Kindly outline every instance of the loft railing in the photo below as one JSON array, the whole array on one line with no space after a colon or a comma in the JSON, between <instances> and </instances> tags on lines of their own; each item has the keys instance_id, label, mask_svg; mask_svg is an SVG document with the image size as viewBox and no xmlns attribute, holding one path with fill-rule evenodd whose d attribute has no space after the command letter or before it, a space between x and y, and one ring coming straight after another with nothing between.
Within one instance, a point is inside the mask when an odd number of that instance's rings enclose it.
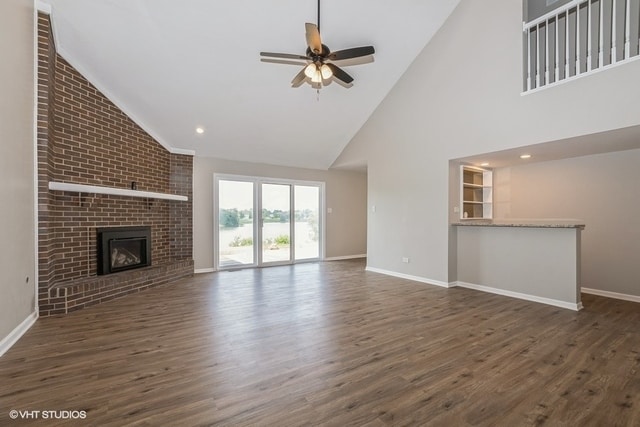
<instances>
[{"instance_id":1,"label":"loft railing","mask_svg":"<svg viewBox=\"0 0 640 427\"><path fill-rule=\"evenodd\" d=\"M524 93L628 61L639 56L640 36L640 0L574 0L530 22L523 23L524 35L524 74L523 79Z\"/></svg>"}]
</instances>

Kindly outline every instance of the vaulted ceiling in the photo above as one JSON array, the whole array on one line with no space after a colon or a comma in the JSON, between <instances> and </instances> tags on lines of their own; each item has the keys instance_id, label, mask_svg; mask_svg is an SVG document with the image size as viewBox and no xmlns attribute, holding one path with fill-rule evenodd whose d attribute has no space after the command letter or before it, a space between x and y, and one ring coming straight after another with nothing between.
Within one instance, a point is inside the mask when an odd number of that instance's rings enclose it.
<instances>
[{"instance_id":1,"label":"vaulted ceiling","mask_svg":"<svg viewBox=\"0 0 640 427\"><path fill-rule=\"evenodd\" d=\"M459 0L349 0L323 0L321 4L321 31L323 42L333 51L356 46L373 45L377 50L372 63L343 67L355 80L353 86L346 88L334 82L317 92L306 84L299 88L291 88L290 83L300 66L260 62L259 51L305 54L304 22L316 22L317 0L243 0L229 1L191 0L45 0L51 7L56 43L60 54L151 135L169 149L195 151L196 155L271 164L324 169L329 167L458 4ZM196 127L203 127L204 134L195 133Z\"/></svg>"}]
</instances>

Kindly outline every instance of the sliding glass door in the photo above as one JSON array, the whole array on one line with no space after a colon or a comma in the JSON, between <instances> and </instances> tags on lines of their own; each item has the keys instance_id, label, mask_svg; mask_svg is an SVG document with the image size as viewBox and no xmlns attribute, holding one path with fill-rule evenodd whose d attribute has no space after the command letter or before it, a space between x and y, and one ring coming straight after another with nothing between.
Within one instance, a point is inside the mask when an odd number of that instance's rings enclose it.
<instances>
[{"instance_id":1,"label":"sliding glass door","mask_svg":"<svg viewBox=\"0 0 640 427\"><path fill-rule=\"evenodd\" d=\"M283 184L260 183L261 219L261 264L286 263L290 263L292 259L291 241L292 233L291 227L292 223L291 218L291 185Z\"/></svg>"},{"instance_id":2,"label":"sliding glass door","mask_svg":"<svg viewBox=\"0 0 640 427\"><path fill-rule=\"evenodd\" d=\"M254 247L255 213L254 204L254 182L227 180L219 180L217 184L218 206L217 224L218 260L218 268L238 267L255 265L256 261Z\"/></svg>"},{"instance_id":3,"label":"sliding glass door","mask_svg":"<svg viewBox=\"0 0 640 427\"><path fill-rule=\"evenodd\" d=\"M297 185L294 187L295 223L295 259L300 260L315 259L320 258L321 249L320 230L320 186L313 186Z\"/></svg>"},{"instance_id":4,"label":"sliding glass door","mask_svg":"<svg viewBox=\"0 0 640 427\"><path fill-rule=\"evenodd\" d=\"M214 202L216 206L214 218L216 234L214 239L217 243L215 251L216 269L225 269L284 264L321 259L323 251L323 221L322 212L324 183L277 180L253 177L240 177L228 175L216 175L214 179Z\"/></svg>"}]
</instances>

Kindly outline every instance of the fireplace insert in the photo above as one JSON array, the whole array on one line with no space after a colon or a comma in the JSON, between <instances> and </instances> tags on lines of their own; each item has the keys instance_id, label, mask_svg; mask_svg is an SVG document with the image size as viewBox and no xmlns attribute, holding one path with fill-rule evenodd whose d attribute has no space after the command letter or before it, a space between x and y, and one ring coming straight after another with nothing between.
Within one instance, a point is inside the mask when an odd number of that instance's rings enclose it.
<instances>
[{"instance_id":1,"label":"fireplace insert","mask_svg":"<svg viewBox=\"0 0 640 427\"><path fill-rule=\"evenodd\" d=\"M109 227L97 229L97 275L103 275L143 267L151 265L151 227Z\"/></svg>"}]
</instances>

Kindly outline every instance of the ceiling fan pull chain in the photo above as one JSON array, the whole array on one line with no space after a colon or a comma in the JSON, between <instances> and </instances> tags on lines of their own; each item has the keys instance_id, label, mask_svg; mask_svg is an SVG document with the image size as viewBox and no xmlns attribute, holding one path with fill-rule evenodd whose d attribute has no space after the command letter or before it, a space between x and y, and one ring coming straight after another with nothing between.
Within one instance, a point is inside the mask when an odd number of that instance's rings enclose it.
<instances>
[{"instance_id":1,"label":"ceiling fan pull chain","mask_svg":"<svg viewBox=\"0 0 640 427\"><path fill-rule=\"evenodd\" d=\"M317 89L317 102L319 102L320 93L320 89Z\"/></svg>"}]
</instances>

